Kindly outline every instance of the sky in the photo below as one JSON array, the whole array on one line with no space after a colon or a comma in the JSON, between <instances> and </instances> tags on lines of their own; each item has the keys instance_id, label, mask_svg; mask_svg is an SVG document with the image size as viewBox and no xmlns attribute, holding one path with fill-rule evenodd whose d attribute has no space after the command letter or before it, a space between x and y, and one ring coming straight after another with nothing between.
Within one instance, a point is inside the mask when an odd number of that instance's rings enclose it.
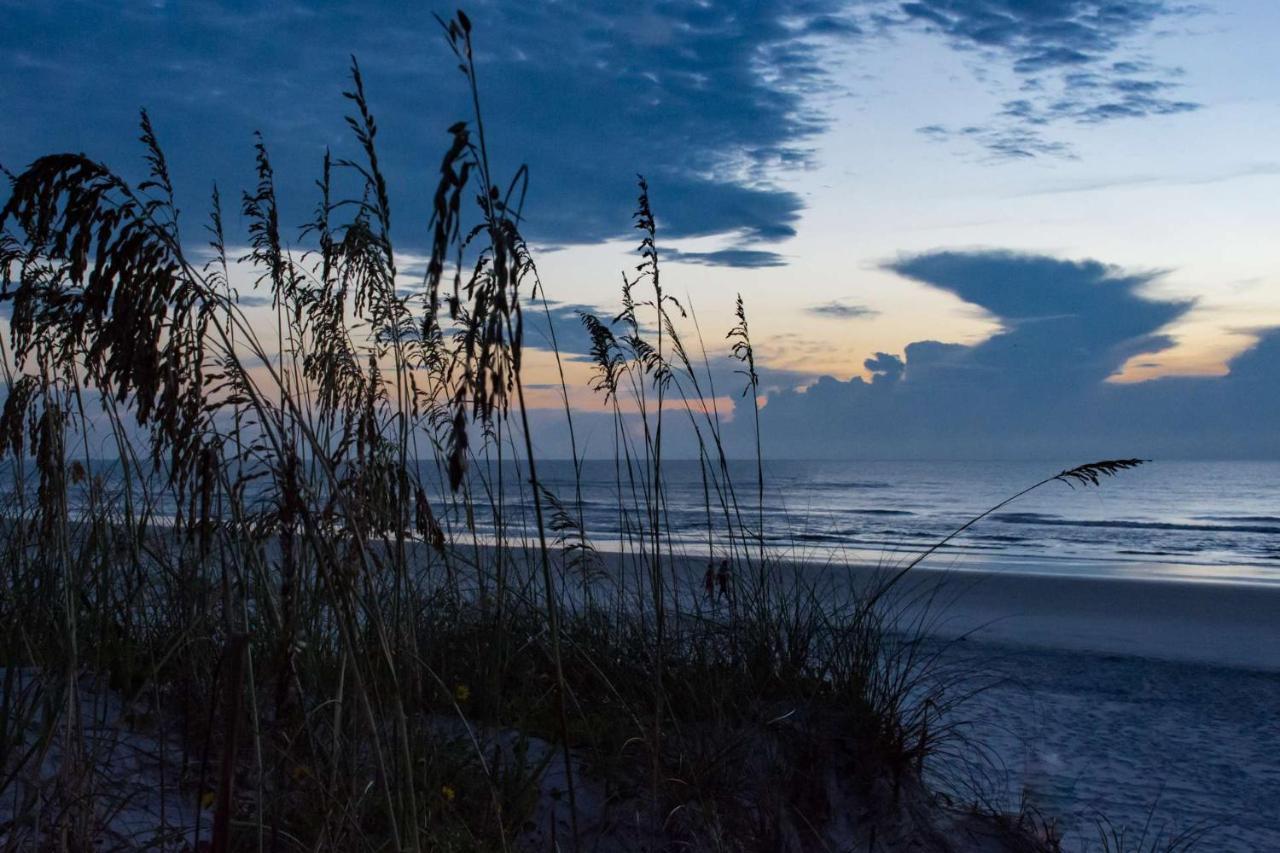
<instances>
[{"instance_id":1,"label":"sky","mask_svg":"<svg viewBox=\"0 0 1280 853\"><path fill-rule=\"evenodd\" d=\"M1064 447L1105 455L1280 457L1280 285L1277 195L1280 190L1280 70L1273 60L1280 6L1269 0L825 0L623 3L569 1L471 3L488 137L501 172L531 168L527 223L564 347L582 353L573 308L617 309L619 271L633 266L635 175L650 181L667 288L693 306L713 350L728 329L735 295L745 298L766 389L762 422L771 455L977 458L1054 455ZM322 152L354 155L342 94L353 54L362 66L396 210L395 237L408 277L421 269L432 186L450 123L467 115L466 92L431 12L451 13L422 3L0 2L1 164L13 170L51 151L83 151L132 177L142 174L136 110L147 107L171 164L189 234L195 243L213 181L231 198L252 184L253 132L259 130L275 161L286 217L309 218ZM530 357L534 378L552 378L546 353ZM593 403L584 389L574 397L591 432ZM569 380L581 389L589 368L571 357ZM737 416L731 429L744 447L748 419ZM727 410L743 404L735 388L722 393ZM733 366L713 352L726 386Z\"/></svg>"}]
</instances>

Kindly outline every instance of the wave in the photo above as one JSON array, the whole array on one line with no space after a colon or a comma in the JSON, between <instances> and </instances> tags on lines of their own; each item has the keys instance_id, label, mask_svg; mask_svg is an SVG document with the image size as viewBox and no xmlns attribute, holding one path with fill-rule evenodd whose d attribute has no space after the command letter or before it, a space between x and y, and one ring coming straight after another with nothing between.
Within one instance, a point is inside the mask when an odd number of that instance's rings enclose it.
<instances>
[{"instance_id":1,"label":"wave","mask_svg":"<svg viewBox=\"0 0 1280 853\"><path fill-rule=\"evenodd\" d=\"M906 510L882 509L853 509L846 512L857 515L886 516L912 516L916 514Z\"/></svg>"},{"instance_id":2,"label":"wave","mask_svg":"<svg viewBox=\"0 0 1280 853\"><path fill-rule=\"evenodd\" d=\"M1089 528L1103 528L1222 533L1251 533L1272 535L1280 533L1280 526L1190 524L1171 522L1124 520L1069 519L1032 513L1004 513L991 516L992 520L1010 524L1019 524Z\"/></svg>"},{"instance_id":3,"label":"wave","mask_svg":"<svg viewBox=\"0 0 1280 853\"><path fill-rule=\"evenodd\" d=\"M1117 549L1115 553L1125 555L1148 556L1197 556L1198 552L1194 551L1180 550L1154 550L1132 549Z\"/></svg>"},{"instance_id":4,"label":"wave","mask_svg":"<svg viewBox=\"0 0 1280 853\"><path fill-rule=\"evenodd\" d=\"M1231 522L1240 523L1251 523L1280 524L1280 516L1264 515L1197 515L1192 517L1198 520Z\"/></svg>"},{"instance_id":5,"label":"wave","mask_svg":"<svg viewBox=\"0 0 1280 853\"><path fill-rule=\"evenodd\" d=\"M848 489L858 489L865 490L893 488L893 484L881 481L857 481L835 482L813 482L801 481L790 485L801 488L805 491L840 491Z\"/></svg>"}]
</instances>

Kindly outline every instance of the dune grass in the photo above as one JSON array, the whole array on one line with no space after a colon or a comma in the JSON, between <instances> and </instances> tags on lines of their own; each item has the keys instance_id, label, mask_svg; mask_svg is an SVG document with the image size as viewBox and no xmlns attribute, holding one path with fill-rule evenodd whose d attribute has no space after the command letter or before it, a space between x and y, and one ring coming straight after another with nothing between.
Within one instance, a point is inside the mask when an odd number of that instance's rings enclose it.
<instances>
[{"instance_id":1,"label":"dune grass","mask_svg":"<svg viewBox=\"0 0 1280 853\"><path fill-rule=\"evenodd\" d=\"M581 316L592 342L593 386L611 415L620 552L601 554L585 528L577 443L562 366L561 392L579 485L559 495L540 480L526 397L526 312L550 312L536 266L521 233L526 171L503 180L488 157L468 21L462 13L442 24L473 96L471 117L452 126L433 201L429 261L420 286L406 291L391 236L392 202L377 156L377 125L354 62L348 122L363 158L322 162L315 210L294 238L278 205L269 151L258 140L256 185L239 202L250 237L241 257L231 258L217 189L202 237L181 229L164 152L144 112L140 132L149 178L135 187L83 155L47 155L13 178L0 221L3 298L12 309L3 359L7 392L0 424L6 483L0 607L0 797L7 845L232 850L415 850L610 849L625 842L654 849L823 849L834 837L884 839L931 830L921 768L952 733L946 713L962 694L888 594L900 579L839 595L791 571L763 542L765 475L759 451L758 375L743 301L729 335L756 418L756 478L743 501L731 477L707 347L684 336L691 312L662 288L657 220L642 178L636 217L640 263L624 280L617 317ZM663 441L676 428L696 435L709 546L733 564L732 599L712 609L697 598L703 557L691 561L670 535ZM271 304L272 329L254 323L231 279L246 266ZM1062 473L1081 482L1137 463L1126 459ZM123 824L142 778L149 820ZM1048 849L1052 839L1021 832L1022 849Z\"/></svg>"}]
</instances>

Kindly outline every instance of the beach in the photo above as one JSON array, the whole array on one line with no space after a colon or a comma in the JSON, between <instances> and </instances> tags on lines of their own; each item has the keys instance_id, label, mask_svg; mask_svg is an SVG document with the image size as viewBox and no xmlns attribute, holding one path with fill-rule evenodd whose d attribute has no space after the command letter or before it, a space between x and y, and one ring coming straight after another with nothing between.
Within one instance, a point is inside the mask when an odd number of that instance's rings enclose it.
<instances>
[{"instance_id":1,"label":"beach","mask_svg":"<svg viewBox=\"0 0 1280 853\"><path fill-rule=\"evenodd\" d=\"M901 579L886 604L908 632L921 625L951 672L966 673L957 689L976 691L954 711L962 736L931 769L936 784L961 802L976 801L1011 814L1030 807L1058 826L1069 850L1097 849L1099 820L1127 830L1130 844L1147 828L1153 836L1204 828L1206 836L1199 849L1238 853L1280 849L1280 730L1274 715L1280 704L1280 587L1270 584L1127 578L1094 574L1086 563L1070 567L1076 574L1046 574L1035 565L965 562L961 568L916 567ZM844 565L796 561L777 569L836 596L849 589L867 589L895 572L889 565ZM676 558L695 601L703 560Z\"/></svg>"},{"instance_id":2,"label":"beach","mask_svg":"<svg viewBox=\"0 0 1280 853\"><path fill-rule=\"evenodd\" d=\"M1274 804L1280 801L1280 727L1275 724L1275 709L1280 706L1280 678L1270 672L1130 656L971 642L959 654L998 679L958 710L973 725L964 733L987 753L980 782L1005 793L1004 809L1015 813L1023 802L1031 804L1063 831L1066 850L1098 850L1098 820L1128 828L1129 841L1136 842L1148 820L1152 837L1204 828L1206 832L1197 849L1228 853L1280 850L1280 818ZM958 765L934 769L945 782L968 781Z\"/></svg>"},{"instance_id":3,"label":"beach","mask_svg":"<svg viewBox=\"0 0 1280 853\"><path fill-rule=\"evenodd\" d=\"M940 658L940 672L962 698L946 715L956 732L925 764L925 779L956 808L1034 817L1061 834L1066 851L1098 850L1099 822L1126 829L1131 844L1147 829L1152 839L1203 828L1207 834L1200 848L1232 853L1280 849L1280 760L1280 728L1273 717L1280 700L1280 585L1134 578L1099 574L1082 562L1047 575L1043 566L942 557L943 569L926 562L901 575L881 601L891 632L920 642ZM832 598L834 603L877 588L902 570L902 554L871 564L779 560L770 565L771 583ZM704 594L705 555L666 555L662 573L677 583L684 618L728 621L742 601L752 566L744 561L730 569L734 603ZM592 595L631 594L635 566L620 553L598 552L601 564ZM471 558L493 564L491 547L455 551L457 574L468 578ZM141 826L164 810L145 796L126 819ZM582 590L570 569L560 576L564 594L576 599ZM126 743L161 751L145 734L132 733ZM509 554L525 572L537 566L526 551ZM162 771L151 766L133 771L139 785ZM174 814L166 821L189 833L191 817ZM425 545L417 542L415 562L425 557ZM108 706L119 699L101 694ZM124 822L112 828L127 835Z\"/></svg>"},{"instance_id":4,"label":"beach","mask_svg":"<svg viewBox=\"0 0 1280 853\"><path fill-rule=\"evenodd\" d=\"M488 2L437 14L420 4L300 2L284 4L8 4L0 206L0 850L59 850L757 853L1280 853L1280 301L1273 202L1276 3L1056 0L617 4Z\"/></svg>"},{"instance_id":5,"label":"beach","mask_svg":"<svg viewBox=\"0 0 1280 853\"><path fill-rule=\"evenodd\" d=\"M991 559L963 560L943 555L930 558L901 576L884 601L903 623L919 620L931 636L1068 652L1085 652L1280 673L1280 583L1243 581L1175 580L1176 563L1163 573L1145 564L1134 564L1126 576L1121 562L1096 568L1086 561L1055 561L1052 574L1041 564ZM895 576L910 561L907 553L873 564L832 560L780 560L771 570L783 582L793 577L823 594L836 597L871 588ZM683 587L683 599L704 608L701 586L706 557L678 556L672 558ZM616 554L601 553L609 574L617 578L621 560ZM742 560L736 572L753 570Z\"/></svg>"},{"instance_id":6,"label":"beach","mask_svg":"<svg viewBox=\"0 0 1280 853\"><path fill-rule=\"evenodd\" d=\"M1280 671L1280 588L1265 584L1029 574L1007 567L997 570L923 571L915 583L922 589L937 581L937 601L944 609L933 629L940 635L1059 651L1084 652L1275 672Z\"/></svg>"},{"instance_id":7,"label":"beach","mask_svg":"<svg viewBox=\"0 0 1280 853\"><path fill-rule=\"evenodd\" d=\"M963 732L975 748L967 758L936 770L962 786L976 773L989 791L1000 791L1006 811L1017 811L1024 802L1059 822L1071 850L1097 841L1097 821L1103 818L1138 835L1150 817L1151 831L1177 832L1202 827L1208 832L1201 848L1229 853L1280 849L1280 728L1274 716L1280 705L1280 588L1258 584L1056 576L1022 573L1008 566L988 571L920 571L912 582L917 591L937 589L930 603L939 613L928 623L954 665L985 681L980 692L957 709L957 716L973 723Z\"/></svg>"}]
</instances>

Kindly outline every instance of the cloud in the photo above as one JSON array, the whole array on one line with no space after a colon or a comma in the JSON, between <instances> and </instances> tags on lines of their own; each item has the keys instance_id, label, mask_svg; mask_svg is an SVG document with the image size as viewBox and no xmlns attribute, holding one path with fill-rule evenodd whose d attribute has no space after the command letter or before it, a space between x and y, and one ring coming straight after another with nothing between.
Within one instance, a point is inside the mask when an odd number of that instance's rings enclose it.
<instances>
[{"instance_id":1,"label":"cloud","mask_svg":"<svg viewBox=\"0 0 1280 853\"><path fill-rule=\"evenodd\" d=\"M592 340L582 324L579 312L594 314L606 322L612 319L613 313L589 305L559 303L548 300L545 307L540 304L527 305L523 313L525 325L525 341L527 345L543 349L550 350L555 346L563 356L582 357L589 353Z\"/></svg>"},{"instance_id":2,"label":"cloud","mask_svg":"<svg viewBox=\"0 0 1280 853\"><path fill-rule=\"evenodd\" d=\"M664 249L662 258L677 262L710 266L721 266L743 268L763 268L784 266L787 262L783 255L770 251L732 248L707 252L688 252L671 249Z\"/></svg>"},{"instance_id":3,"label":"cloud","mask_svg":"<svg viewBox=\"0 0 1280 853\"><path fill-rule=\"evenodd\" d=\"M1156 331L1183 315L1193 304L1188 302L1157 302L1144 299L1139 292L1159 274L1126 272L1095 261L1077 262L1001 251L939 252L904 257L884 265L887 269L907 278L948 292L995 315L1005 327L1001 333L970 349L966 360L969 366L997 370L1006 376L1020 376L1036 383L1051 375L1056 383L1102 382L1133 354L1158 350L1163 342L1152 339Z\"/></svg>"},{"instance_id":4,"label":"cloud","mask_svg":"<svg viewBox=\"0 0 1280 853\"><path fill-rule=\"evenodd\" d=\"M996 160L1030 159L1040 156L1052 156L1073 160L1075 156L1069 145L1049 139L1041 131L1025 126L969 126L953 130L936 124L919 128L919 132L934 142L945 142L957 139L966 139L976 142ZM1034 125L1042 122L1028 118L1028 124Z\"/></svg>"},{"instance_id":5,"label":"cloud","mask_svg":"<svg viewBox=\"0 0 1280 853\"><path fill-rule=\"evenodd\" d=\"M629 234L637 171L647 175L664 239L734 235L737 243L721 251L685 253L684 262L747 268L784 265L786 257L767 245L793 237L806 200L779 179L815 163L814 144L829 122L815 97L840 86L827 46L857 39L886 38L902 26L925 30L952 47L1004 66L1023 88L997 115L960 126L930 125L920 131L938 141L965 141L1002 160L1072 155L1050 130L1060 122L1090 124L1194 110L1198 104L1177 96L1179 70L1155 66L1136 52L1135 39L1187 11L1167 0L915 0L722 0L625 5L569 0L551 6L503 0L472 9L489 146L500 175L511 176L523 162L531 167L525 236L539 243L563 247ZM380 131L377 141L396 207L395 238L400 251L421 251L426 243L430 193L449 124L468 115L469 100L428 6L411 4L389 16L381 4L341 0L330 4L136 3L84 0L72 15L50 4L9 4L0 38L0 110L24 118L6 129L0 160L13 168L51 150L85 151L135 179L141 177L135 110L147 105L167 151L191 235L215 179L233 211L238 189L252 184L251 132L260 129L273 155L286 223L307 220L316 202L313 183L326 147L338 158L360 156L342 122L348 55L359 57ZM349 173L338 180L347 196L358 191Z\"/></svg>"},{"instance_id":6,"label":"cloud","mask_svg":"<svg viewBox=\"0 0 1280 853\"><path fill-rule=\"evenodd\" d=\"M905 365L900 357L878 351L875 356L864 361L864 367L873 374L872 383L885 382L896 382L905 370Z\"/></svg>"},{"instance_id":7,"label":"cloud","mask_svg":"<svg viewBox=\"0 0 1280 853\"><path fill-rule=\"evenodd\" d=\"M1138 383L1107 382L1129 359L1159 352L1173 343L1163 329L1186 314L1192 303L1151 299L1146 289L1159 273L1123 270L1094 260L1076 261L1002 251L937 251L895 259L886 268L909 280L947 291L997 317L1002 330L974 346L923 340L907 345L901 357L879 352L865 362L872 380L822 378L805 390L772 394L761 416L770 453L786 456L799 445L812 455L840 457L1071 458L1097 456L1280 457L1280 394L1280 329L1263 330L1255 347L1235 358L1225 377L1169 377Z\"/></svg>"},{"instance_id":8,"label":"cloud","mask_svg":"<svg viewBox=\"0 0 1280 853\"><path fill-rule=\"evenodd\" d=\"M862 305L845 303L840 301L833 301L813 306L806 309L807 313L821 317L840 319L857 319L877 316L880 312Z\"/></svg>"},{"instance_id":9,"label":"cloud","mask_svg":"<svg viewBox=\"0 0 1280 853\"><path fill-rule=\"evenodd\" d=\"M273 304L273 297L268 293L259 293L251 291L238 292L237 301L240 306L248 308L269 306Z\"/></svg>"},{"instance_id":10,"label":"cloud","mask_svg":"<svg viewBox=\"0 0 1280 853\"><path fill-rule=\"evenodd\" d=\"M1116 188L1140 187L1154 185L1167 186L1194 186L1211 184L1258 176L1280 176L1280 163L1264 162L1224 171L1195 174L1169 174L1123 175L1100 179L1060 184L1024 191L1020 195L1043 195L1101 191Z\"/></svg>"},{"instance_id":11,"label":"cloud","mask_svg":"<svg viewBox=\"0 0 1280 853\"><path fill-rule=\"evenodd\" d=\"M984 123L958 128L932 124L918 130L935 141L965 139L981 145L996 159L1070 155L1070 148L1049 138L1044 128L1056 123L1096 124L1121 119L1185 113L1201 108L1199 103L1173 96L1182 69L1157 67L1137 56L1119 56L1134 49L1136 39L1165 22L1199 12L1185 4L1154 0L1117 3L1112 0L1038 0L1029 3L1012 0L921 0L901 4L902 23L942 36L955 49L980 55L984 63L1002 64L1019 82L1025 96L1007 100L1000 111Z\"/></svg>"},{"instance_id":12,"label":"cloud","mask_svg":"<svg viewBox=\"0 0 1280 853\"><path fill-rule=\"evenodd\" d=\"M782 256L750 245L792 237L804 201L773 178L813 162L812 140L828 123L809 95L833 86L821 46L862 31L841 0L781 0L625 5L570 0L551 6L513 2L482 4L470 11L477 38L477 61L490 150L500 175L511 176L522 162L531 168L526 237L563 246L629 234L637 171L646 174L665 239L735 233L744 245L690 257L694 263L754 266L781 264ZM141 164L135 123L137 107L147 105L169 157L185 211L204 211L210 180L217 179L228 201L253 182L251 132L260 128L273 155L286 222L307 220L316 201L313 184L326 146L338 157L360 158L342 122L349 54L359 58L379 128L380 154L395 196L397 248L419 251L427 241L430 195L449 124L469 116L469 100L429 4L410 4L390 15L382 4L348 1L329 4L140 4L87 0L72 13L43 3L6 6L6 25L0 33L0 110L24 117L6 132L0 159L12 167L52 150L83 150L136 178Z\"/></svg>"}]
</instances>

